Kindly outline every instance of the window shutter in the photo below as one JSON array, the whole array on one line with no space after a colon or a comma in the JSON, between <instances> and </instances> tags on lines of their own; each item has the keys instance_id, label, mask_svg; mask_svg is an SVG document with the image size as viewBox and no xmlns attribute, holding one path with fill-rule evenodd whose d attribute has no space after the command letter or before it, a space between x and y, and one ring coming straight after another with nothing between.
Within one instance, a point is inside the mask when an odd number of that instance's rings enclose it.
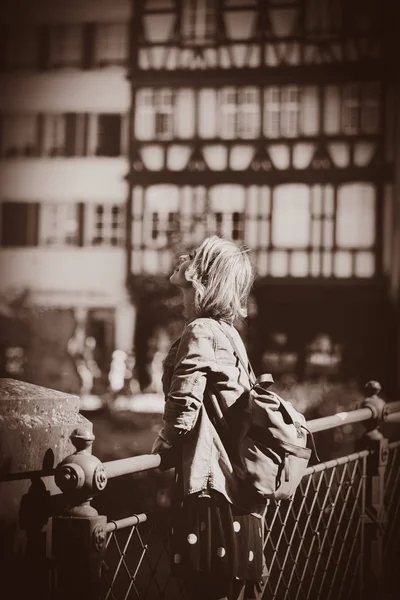
<instances>
[{"instance_id":1,"label":"window shutter","mask_svg":"<svg viewBox=\"0 0 400 600\"><path fill-rule=\"evenodd\" d=\"M117 114L101 114L99 117L98 145L97 154L101 156L108 156L112 157L121 155L121 115Z\"/></svg>"},{"instance_id":2,"label":"window shutter","mask_svg":"<svg viewBox=\"0 0 400 600\"><path fill-rule=\"evenodd\" d=\"M4 202L2 206L1 239L1 245L4 247L15 247L38 246L39 203Z\"/></svg>"},{"instance_id":3,"label":"window shutter","mask_svg":"<svg viewBox=\"0 0 400 600\"><path fill-rule=\"evenodd\" d=\"M78 244L79 248L84 246L85 216L85 205L83 202L79 202L77 206L78 220Z\"/></svg>"},{"instance_id":4,"label":"window shutter","mask_svg":"<svg viewBox=\"0 0 400 600\"><path fill-rule=\"evenodd\" d=\"M44 116L41 112L37 116L37 147L36 145L37 151L37 156L42 156L44 152Z\"/></svg>"},{"instance_id":5,"label":"window shutter","mask_svg":"<svg viewBox=\"0 0 400 600\"><path fill-rule=\"evenodd\" d=\"M91 69L94 65L94 57L95 35L95 25L92 23L86 23L83 28L83 42L82 63L83 69Z\"/></svg>"},{"instance_id":6,"label":"window shutter","mask_svg":"<svg viewBox=\"0 0 400 600\"><path fill-rule=\"evenodd\" d=\"M75 113L65 113L66 126L65 143L66 156L71 157L76 155L76 149L77 127L77 121Z\"/></svg>"},{"instance_id":7,"label":"window shutter","mask_svg":"<svg viewBox=\"0 0 400 600\"><path fill-rule=\"evenodd\" d=\"M28 211L27 234L27 246L38 246L39 242L39 221L40 203L29 203L28 206Z\"/></svg>"}]
</instances>

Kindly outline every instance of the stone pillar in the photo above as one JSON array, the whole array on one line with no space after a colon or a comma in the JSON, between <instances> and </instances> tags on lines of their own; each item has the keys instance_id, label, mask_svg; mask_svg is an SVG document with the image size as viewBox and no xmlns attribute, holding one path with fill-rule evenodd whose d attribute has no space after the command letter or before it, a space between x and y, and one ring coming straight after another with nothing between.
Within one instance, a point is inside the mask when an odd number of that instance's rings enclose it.
<instances>
[{"instance_id":1,"label":"stone pillar","mask_svg":"<svg viewBox=\"0 0 400 600\"><path fill-rule=\"evenodd\" d=\"M1 595L6 598L23 599L30 597L39 597L43 600L47 599L48 566L46 554L46 527L49 517L54 512L59 490L55 485L52 475L57 464L74 451L70 438L72 430L84 426L86 430L92 431L92 424L79 413L79 397L11 379L0 379L0 577Z\"/></svg>"}]
</instances>

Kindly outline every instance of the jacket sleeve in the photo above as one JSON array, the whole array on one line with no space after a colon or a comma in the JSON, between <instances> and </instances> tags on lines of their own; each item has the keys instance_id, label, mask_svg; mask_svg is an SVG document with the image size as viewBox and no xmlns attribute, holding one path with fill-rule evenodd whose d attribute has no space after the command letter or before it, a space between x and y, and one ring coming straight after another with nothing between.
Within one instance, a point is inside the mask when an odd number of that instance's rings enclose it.
<instances>
[{"instance_id":1,"label":"jacket sleeve","mask_svg":"<svg viewBox=\"0 0 400 600\"><path fill-rule=\"evenodd\" d=\"M202 320L195 320L187 325L183 333L177 353L170 389L166 399L164 414L164 426L162 434L170 444L178 437L190 431L195 425L202 402L207 380L207 375L215 361L215 339L214 334L210 326Z\"/></svg>"}]
</instances>

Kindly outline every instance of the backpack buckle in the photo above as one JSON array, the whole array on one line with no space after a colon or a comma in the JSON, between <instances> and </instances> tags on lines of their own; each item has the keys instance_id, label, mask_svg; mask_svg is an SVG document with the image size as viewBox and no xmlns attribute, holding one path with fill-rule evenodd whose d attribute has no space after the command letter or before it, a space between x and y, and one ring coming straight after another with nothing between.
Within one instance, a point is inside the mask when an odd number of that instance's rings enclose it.
<instances>
[{"instance_id":1,"label":"backpack buckle","mask_svg":"<svg viewBox=\"0 0 400 600\"><path fill-rule=\"evenodd\" d=\"M267 389L274 383L274 380L272 374L268 373L266 373L261 375L257 378L255 383L253 387L258 385L259 386L266 390Z\"/></svg>"}]
</instances>

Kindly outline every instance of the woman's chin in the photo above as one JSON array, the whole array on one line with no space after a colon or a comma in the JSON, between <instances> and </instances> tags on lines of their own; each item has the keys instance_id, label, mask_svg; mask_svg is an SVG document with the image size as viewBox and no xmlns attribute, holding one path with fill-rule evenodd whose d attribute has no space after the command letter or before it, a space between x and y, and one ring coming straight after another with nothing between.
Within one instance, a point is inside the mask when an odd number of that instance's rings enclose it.
<instances>
[{"instance_id":1,"label":"woman's chin","mask_svg":"<svg viewBox=\"0 0 400 600\"><path fill-rule=\"evenodd\" d=\"M176 270L170 277L169 279L170 283L174 285L178 285L179 282L178 281L179 278L178 273Z\"/></svg>"}]
</instances>

